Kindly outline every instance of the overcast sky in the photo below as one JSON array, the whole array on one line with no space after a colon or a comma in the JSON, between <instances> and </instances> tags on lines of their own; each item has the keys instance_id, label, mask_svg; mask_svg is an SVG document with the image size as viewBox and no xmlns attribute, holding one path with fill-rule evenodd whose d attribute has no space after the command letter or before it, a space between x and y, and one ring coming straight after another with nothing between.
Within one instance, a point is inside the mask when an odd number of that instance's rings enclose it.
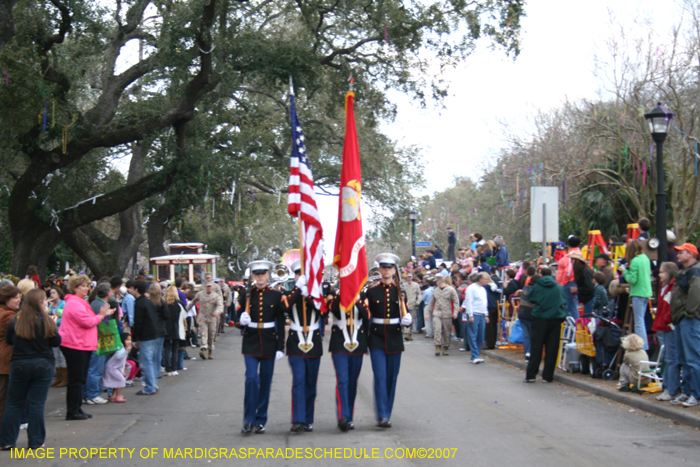
<instances>
[{"instance_id":1,"label":"overcast sky","mask_svg":"<svg viewBox=\"0 0 700 467\"><path fill-rule=\"evenodd\" d=\"M599 85L594 73L594 54L604 53L602 42L614 34L610 18L612 14L614 24L626 24L630 32L645 33L633 22L643 18L651 18L659 31L665 34L679 8L673 1L635 0L616 1L592 0L581 2L554 0L530 0L526 6L527 17L522 20L521 53L516 60L482 46L461 67L449 71L444 77L451 83L449 95L441 107L430 106L424 110L400 93L392 93L391 98L399 106L396 121L385 126L388 135L403 145L415 145L422 149L425 163L426 194L432 194L450 185L454 176L468 176L477 179L482 169L503 145L499 121L507 121L511 127L524 132L528 131L528 114L536 110L554 108L567 99L597 98ZM338 199L322 196L318 200L323 222L327 264L331 260L337 220ZM365 220L371 216L363 204Z\"/></svg>"}]
</instances>

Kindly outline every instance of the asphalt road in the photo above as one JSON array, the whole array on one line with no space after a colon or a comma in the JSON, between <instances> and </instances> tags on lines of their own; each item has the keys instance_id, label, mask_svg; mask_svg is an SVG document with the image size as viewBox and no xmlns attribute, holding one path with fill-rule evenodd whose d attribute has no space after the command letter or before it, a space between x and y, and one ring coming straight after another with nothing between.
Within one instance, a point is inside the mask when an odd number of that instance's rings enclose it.
<instances>
[{"instance_id":1,"label":"asphalt road","mask_svg":"<svg viewBox=\"0 0 700 467\"><path fill-rule=\"evenodd\" d=\"M218 339L214 361L190 360L179 377L163 377L159 382L161 390L156 396L134 396L140 386L124 390L128 403L83 407L95 417L86 421L65 421L65 389L51 389L47 403L47 448L53 448L52 459L11 459L9 452L0 453L2 466L31 465L67 466L72 465L121 466L201 465L234 462L263 466L314 465L327 466L329 462L360 466L411 465L512 466L699 465L700 431L555 383L522 384L523 372L488 359L481 365L469 365L468 356L453 346L450 357L434 357L432 341L421 337L409 344L403 356L391 429L376 429L372 393L372 372L369 358L365 356L355 413L355 430L343 434L337 429L334 400L335 378L332 362L327 354L321 359L314 433L290 434L291 373L286 359L276 362L267 432L263 435L241 435L244 371L238 331L229 331ZM224 450L236 449L238 458L210 458ZM176 456L178 447L185 456L188 448L192 458L165 458L169 448ZM18 447L26 447L26 433L21 432ZM92 458L84 458L90 448L94 448Z\"/></svg>"}]
</instances>

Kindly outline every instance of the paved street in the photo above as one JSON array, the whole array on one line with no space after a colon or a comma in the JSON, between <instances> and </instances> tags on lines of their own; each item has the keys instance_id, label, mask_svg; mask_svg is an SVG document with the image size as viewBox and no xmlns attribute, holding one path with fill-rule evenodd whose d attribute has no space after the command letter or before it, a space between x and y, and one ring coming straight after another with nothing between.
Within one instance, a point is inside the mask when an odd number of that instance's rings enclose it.
<instances>
[{"instance_id":1,"label":"paved street","mask_svg":"<svg viewBox=\"0 0 700 467\"><path fill-rule=\"evenodd\" d=\"M276 364L267 434L241 436L244 365L240 353L240 334L231 330L219 338L214 361L189 360L181 376L160 379L160 394L149 397L134 396L140 386L124 390L128 403L83 407L95 416L92 420L65 422L65 389L51 389L47 406L47 447L54 447L54 460L12 460L8 452L0 453L2 466L31 465L94 465L99 466L220 464L231 461L222 459L165 459L163 450L192 448L192 456L203 453L194 448L238 449L260 448L257 457L243 462L260 466L323 465L336 461L346 465L378 466L395 465L545 466L654 465L697 465L700 431L555 383L522 384L523 372L490 359L481 365L469 365L467 355L453 347L448 357L434 357L432 341L421 337L408 344L403 357L391 430L375 429L372 399L372 373L369 357L365 357L356 409L355 430L343 434L336 428L334 398L335 379L331 358L323 356L318 384L315 433L289 433L291 373L286 358ZM59 460L59 448L112 448L119 459L98 459L98 450L92 459L69 459L67 450ZM415 448L415 454L429 455L433 448L451 459L397 459L384 456L411 454ZM287 455L309 453L312 458L301 461L280 456L286 450ZM26 433L21 432L18 447L26 447ZM143 459L150 451L141 448L153 448L154 458ZM361 458L336 459L343 455Z\"/></svg>"}]
</instances>

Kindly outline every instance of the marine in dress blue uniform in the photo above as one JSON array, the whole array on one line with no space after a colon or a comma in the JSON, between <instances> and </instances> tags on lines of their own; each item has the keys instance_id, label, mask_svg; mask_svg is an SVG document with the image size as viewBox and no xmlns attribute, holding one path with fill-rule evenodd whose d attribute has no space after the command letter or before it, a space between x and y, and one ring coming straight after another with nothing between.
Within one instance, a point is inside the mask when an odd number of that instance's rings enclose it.
<instances>
[{"instance_id":1,"label":"marine in dress blue uniform","mask_svg":"<svg viewBox=\"0 0 700 467\"><path fill-rule=\"evenodd\" d=\"M336 397L337 421L339 429L344 432L354 428L353 418L355 401L357 392L357 383L362 367L363 357L367 350L367 334L369 326L369 316L367 310L359 304L354 304L352 313L340 310L340 297L336 296L331 298L328 304L329 312L334 315L334 319L329 346L336 374Z\"/></svg>"},{"instance_id":2,"label":"marine in dress blue uniform","mask_svg":"<svg viewBox=\"0 0 700 467\"><path fill-rule=\"evenodd\" d=\"M365 303L371 319L368 337L368 343L374 377L374 390L376 413L379 427L386 428L391 427L391 416L395 395L396 384L400 368L401 354L404 350L403 337L401 326L409 326L413 322L409 313L402 317L399 289L394 281L394 273L399 281L397 267L400 258L390 253L382 253L375 258L375 262L379 264L379 270L381 277L381 283L367 290Z\"/></svg>"},{"instance_id":3,"label":"marine in dress blue uniform","mask_svg":"<svg viewBox=\"0 0 700 467\"><path fill-rule=\"evenodd\" d=\"M286 350L293 377L292 390L292 432L313 431L314 409L317 390L317 381L322 353L322 338L319 331L321 312L315 308L313 300L307 297L308 293L304 279L301 275L301 263L298 259L292 265L292 269L295 273L295 287L282 298L288 313L291 325L286 344ZM306 314L305 318L302 306L306 301ZM303 333L305 323L308 327L307 335Z\"/></svg>"},{"instance_id":4,"label":"marine in dress blue uniform","mask_svg":"<svg viewBox=\"0 0 700 467\"><path fill-rule=\"evenodd\" d=\"M242 433L247 434L254 430L256 434L264 434L269 402L271 384L275 361L284 356L284 342L285 316L281 292L271 289L268 284L269 272L273 265L271 261L259 260L248 264L255 282L249 293L249 311L241 314L240 323L244 328L242 347L246 368L245 379L244 412L244 423Z\"/></svg>"}]
</instances>

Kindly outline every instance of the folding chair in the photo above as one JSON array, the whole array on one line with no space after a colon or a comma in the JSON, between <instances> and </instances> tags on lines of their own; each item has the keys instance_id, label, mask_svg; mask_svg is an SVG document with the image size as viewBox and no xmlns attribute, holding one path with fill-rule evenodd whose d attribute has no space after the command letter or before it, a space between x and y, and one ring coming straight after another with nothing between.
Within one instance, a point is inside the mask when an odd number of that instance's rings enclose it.
<instances>
[{"instance_id":1,"label":"folding chair","mask_svg":"<svg viewBox=\"0 0 700 467\"><path fill-rule=\"evenodd\" d=\"M665 348L662 344L656 361L639 361L642 366L647 365L649 369L643 369L638 372L638 380L637 387L641 388L641 378L647 378L650 382L649 386L643 390L646 392L660 392L663 380L664 354Z\"/></svg>"}]
</instances>

